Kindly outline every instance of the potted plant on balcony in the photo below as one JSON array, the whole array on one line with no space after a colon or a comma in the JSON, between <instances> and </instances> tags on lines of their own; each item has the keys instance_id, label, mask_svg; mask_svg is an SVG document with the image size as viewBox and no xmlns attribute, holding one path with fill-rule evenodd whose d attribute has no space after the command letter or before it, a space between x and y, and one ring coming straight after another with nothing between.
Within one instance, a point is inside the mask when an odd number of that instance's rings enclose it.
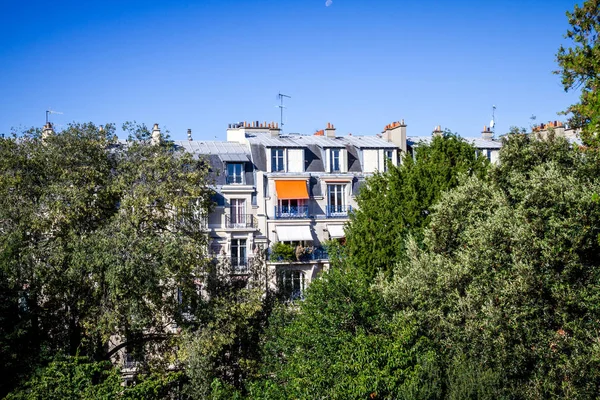
<instances>
[{"instance_id":1,"label":"potted plant on balcony","mask_svg":"<svg viewBox=\"0 0 600 400\"><path fill-rule=\"evenodd\" d=\"M272 247L271 260L278 261L295 261L295 249L290 245L279 242L275 242Z\"/></svg>"}]
</instances>

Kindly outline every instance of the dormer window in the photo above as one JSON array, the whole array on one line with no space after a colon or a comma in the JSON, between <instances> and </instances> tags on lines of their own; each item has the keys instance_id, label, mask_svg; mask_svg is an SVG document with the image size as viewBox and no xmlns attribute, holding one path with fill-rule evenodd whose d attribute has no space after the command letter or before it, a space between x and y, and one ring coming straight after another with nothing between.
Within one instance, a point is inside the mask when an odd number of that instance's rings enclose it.
<instances>
[{"instance_id":1,"label":"dormer window","mask_svg":"<svg viewBox=\"0 0 600 400\"><path fill-rule=\"evenodd\" d=\"M271 149L271 172L282 172L285 170L284 165L284 149L278 148L273 148L275 149Z\"/></svg>"},{"instance_id":2,"label":"dormer window","mask_svg":"<svg viewBox=\"0 0 600 400\"><path fill-rule=\"evenodd\" d=\"M341 171L340 164L340 149L331 149L330 164L330 171L333 172L339 172Z\"/></svg>"},{"instance_id":3,"label":"dormer window","mask_svg":"<svg viewBox=\"0 0 600 400\"><path fill-rule=\"evenodd\" d=\"M227 184L244 184L244 163L227 163L227 175L226 180Z\"/></svg>"}]
</instances>

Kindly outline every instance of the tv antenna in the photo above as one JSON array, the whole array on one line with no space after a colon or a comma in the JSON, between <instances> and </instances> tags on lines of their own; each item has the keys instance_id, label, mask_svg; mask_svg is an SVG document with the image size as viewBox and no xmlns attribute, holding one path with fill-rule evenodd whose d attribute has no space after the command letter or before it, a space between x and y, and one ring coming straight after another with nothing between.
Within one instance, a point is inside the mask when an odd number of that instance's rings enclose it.
<instances>
[{"instance_id":1,"label":"tv antenna","mask_svg":"<svg viewBox=\"0 0 600 400\"><path fill-rule=\"evenodd\" d=\"M278 97L280 101L280 105L276 106L280 108L280 125L282 132L283 130L284 123L283 120L283 109L286 108L283 104L284 100L284 98L291 98L291 96L280 93L278 93Z\"/></svg>"},{"instance_id":2,"label":"tv antenna","mask_svg":"<svg viewBox=\"0 0 600 400\"><path fill-rule=\"evenodd\" d=\"M490 129L491 129L494 136L495 136L495 124L496 126L495 117L495 111L496 107L494 104L492 107L492 118L490 122Z\"/></svg>"},{"instance_id":3,"label":"tv antenna","mask_svg":"<svg viewBox=\"0 0 600 400\"><path fill-rule=\"evenodd\" d=\"M49 120L49 114L64 114L61 112L55 111L49 108L50 109L46 110L46 124L48 124Z\"/></svg>"}]
</instances>

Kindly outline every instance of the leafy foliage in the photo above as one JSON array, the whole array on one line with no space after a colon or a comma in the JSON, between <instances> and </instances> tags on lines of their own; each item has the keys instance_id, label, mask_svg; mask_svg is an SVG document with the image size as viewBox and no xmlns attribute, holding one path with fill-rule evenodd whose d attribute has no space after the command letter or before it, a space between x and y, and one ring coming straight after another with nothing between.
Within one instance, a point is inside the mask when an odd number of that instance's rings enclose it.
<instances>
[{"instance_id":1,"label":"leafy foliage","mask_svg":"<svg viewBox=\"0 0 600 400\"><path fill-rule=\"evenodd\" d=\"M413 319L437 346L446 364L447 398L548 398L553 397L592 398L600 388L598 345L594 332L600 317L599 297L600 209L595 195L600 189L597 152L571 149L565 140L552 138L544 143L525 136L514 135L507 140L501 153L501 166L493 170L488 181L473 177L465 180L459 187L443 196L425 234L425 250L419 249L414 242L409 246L409 260L401 264L390 284L382 284L386 299L393 304L399 315Z\"/></svg>"},{"instance_id":2,"label":"leafy foliage","mask_svg":"<svg viewBox=\"0 0 600 400\"><path fill-rule=\"evenodd\" d=\"M359 208L351 215L350 224L346 227L348 263L359 268L366 268L367 276L372 277L379 271L391 272L395 264L405 256L405 241L410 234L421 241L423 230L429 222L433 206L443 192L456 186L460 175L465 174L480 176L485 174L488 163L484 157L477 157L473 147L456 135L447 132L443 135L434 137L430 145L422 144L416 147L416 160L406 154L401 165L397 167L390 165L387 172L378 174L368 179L366 187L362 188L357 198Z\"/></svg>"},{"instance_id":3,"label":"leafy foliage","mask_svg":"<svg viewBox=\"0 0 600 400\"><path fill-rule=\"evenodd\" d=\"M21 387L7 396L6 400L33 399L88 399L115 398L136 400L147 399L162 399L167 394L171 387L178 379L178 373L171 373L164 376L151 376L139 381L135 386L124 387L119 370L113 367L109 361L93 362L84 357L62 357L53 361L46 367L39 371Z\"/></svg>"},{"instance_id":4,"label":"leafy foliage","mask_svg":"<svg viewBox=\"0 0 600 400\"><path fill-rule=\"evenodd\" d=\"M600 83L600 41L598 35L600 31L600 0L585 0L581 6L575 5L573 12L566 12L571 27L564 37L573 41L573 46L565 49L562 45L556 55L560 70L555 73L561 73L564 90L580 89L580 102L571 106L567 111L573 113L569 123L574 127L583 129L582 137L587 144L600 144Z\"/></svg>"},{"instance_id":5,"label":"leafy foliage","mask_svg":"<svg viewBox=\"0 0 600 400\"><path fill-rule=\"evenodd\" d=\"M19 376L30 373L29 368L58 353L88 356L98 361L112 356L110 338L116 334L126 341L133 337L140 344L150 341L164 341L173 322L185 323L181 317L183 308L200 304L195 279L201 275L206 264L206 235L201 229L201 220L211 208L210 192L206 187L207 168L203 163L180 151L167 141L158 146L150 145L148 129L142 125L127 125L135 139L125 144L115 141L113 127L109 125L102 129L90 124L76 124L59 133L42 139L39 131L28 132L19 138L0 138L0 272L7 302L2 310L2 355L14 368L9 374ZM179 304L176 294L178 290L184 291L188 304Z\"/></svg>"},{"instance_id":6,"label":"leafy foliage","mask_svg":"<svg viewBox=\"0 0 600 400\"><path fill-rule=\"evenodd\" d=\"M298 309L283 306L272 316L263 347L264 367L261 378L250 384L250 398L263 399L279 399L296 398L300 399L331 398L357 399L370 398L436 398L440 388L436 365L437 359L427 340L417 336L414 327L406 321L391 319L385 314L380 295L371 289L365 277L359 270L334 269L310 285L306 301L298 303Z\"/></svg>"}]
</instances>

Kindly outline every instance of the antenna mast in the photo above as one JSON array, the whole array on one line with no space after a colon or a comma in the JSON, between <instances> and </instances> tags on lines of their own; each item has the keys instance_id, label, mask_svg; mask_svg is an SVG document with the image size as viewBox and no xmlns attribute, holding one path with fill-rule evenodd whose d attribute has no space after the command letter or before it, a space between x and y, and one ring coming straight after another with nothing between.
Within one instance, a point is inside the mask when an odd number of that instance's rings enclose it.
<instances>
[{"instance_id":1,"label":"antenna mast","mask_svg":"<svg viewBox=\"0 0 600 400\"><path fill-rule=\"evenodd\" d=\"M64 113L52 110L50 108L45 112L46 114L46 124L48 124L49 120L49 114L62 114Z\"/></svg>"},{"instance_id":2,"label":"antenna mast","mask_svg":"<svg viewBox=\"0 0 600 400\"><path fill-rule=\"evenodd\" d=\"M286 98L291 98L291 96L280 93L279 92L278 96L280 100L280 105L278 106L280 109L280 125L282 133L283 131L283 124L284 126L283 117L283 109L286 108L283 104L284 100L284 96Z\"/></svg>"},{"instance_id":3,"label":"antenna mast","mask_svg":"<svg viewBox=\"0 0 600 400\"><path fill-rule=\"evenodd\" d=\"M493 137L495 137L495 127L496 123L495 118L495 111L496 107L494 104L492 107L492 119L490 123L490 127L492 131Z\"/></svg>"}]
</instances>

